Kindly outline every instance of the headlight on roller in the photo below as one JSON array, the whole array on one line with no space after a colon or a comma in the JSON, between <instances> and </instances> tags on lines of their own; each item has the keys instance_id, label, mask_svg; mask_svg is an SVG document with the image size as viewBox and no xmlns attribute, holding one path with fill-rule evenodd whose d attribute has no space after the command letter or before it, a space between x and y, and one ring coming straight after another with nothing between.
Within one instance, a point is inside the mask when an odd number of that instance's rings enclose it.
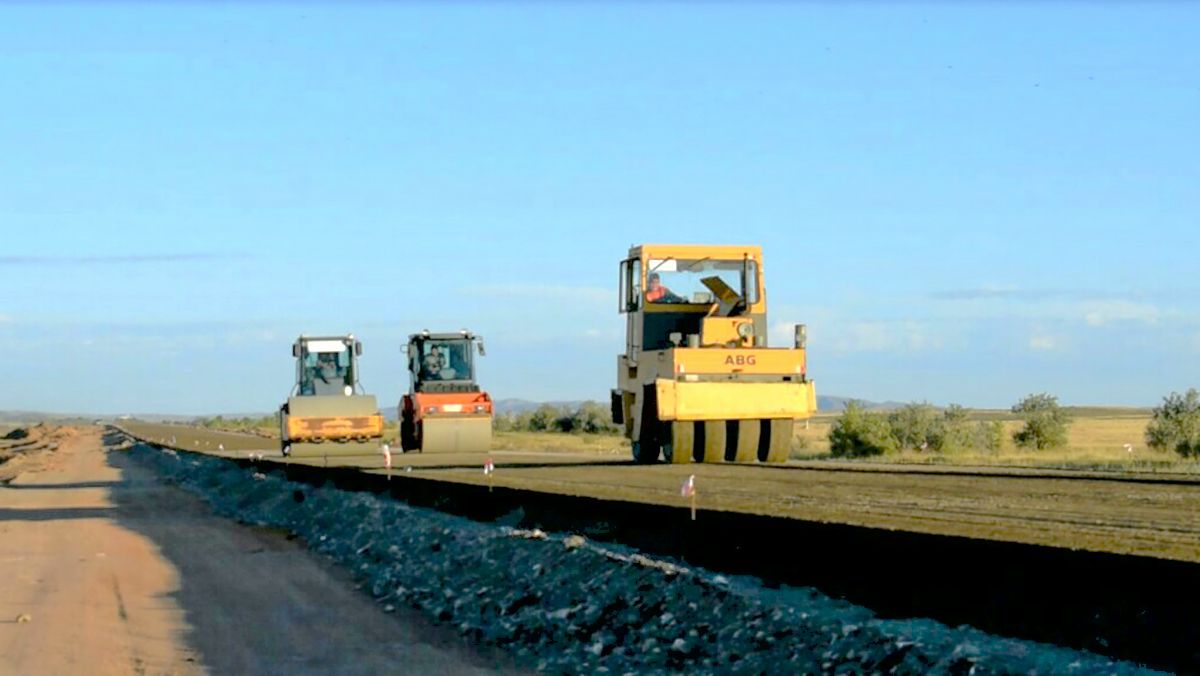
<instances>
[{"instance_id":1,"label":"headlight on roller","mask_svg":"<svg viewBox=\"0 0 1200 676\"><path fill-rule=\"evenodd\" d=\"M752 336L754 332L752 322L742 322L737 327L737 332L740 337L744 339Z\"/></svg>"}]
</instances>

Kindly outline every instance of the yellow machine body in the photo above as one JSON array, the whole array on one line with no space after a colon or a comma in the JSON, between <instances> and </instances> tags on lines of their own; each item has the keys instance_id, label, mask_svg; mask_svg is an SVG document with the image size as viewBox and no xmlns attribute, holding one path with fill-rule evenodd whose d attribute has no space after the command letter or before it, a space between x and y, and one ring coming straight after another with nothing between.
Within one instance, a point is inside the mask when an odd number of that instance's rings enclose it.
<instances>
[{"instance_id":1,"label":"yellow machine body","mask_svg":"<svg viewBox=\"0 0 1200 676\"><path fill-rule=\"evenodd\" d=\"M806 372L806 330L798 325L792 347L770 347L767 343L767 308L760 246L645 245L632 248L621 266L621 310L627 316L626 351L618 357L618 387L613 390L613 417L623 425L639 462L655 462L661 455L669 462L784 462L790 453L795 420L809 418L816 410L816 391Z\"/></svg>"},{"instance_id":2,"label":"yellow machine body","mask_svg":"<svg viewBox=\"0 0 1200 676\"><path fill-rule=\"evenodd\" d=\"M293 356L297 359L296 384L292 394L279 409L281 451L294 457L350 456L376 456L380 454L386 424L374 396L364 393L358 383L357 374L361 345L352 335L344 336L318 337L301 336L293 346Z\"/></svg>"}]
</instances>

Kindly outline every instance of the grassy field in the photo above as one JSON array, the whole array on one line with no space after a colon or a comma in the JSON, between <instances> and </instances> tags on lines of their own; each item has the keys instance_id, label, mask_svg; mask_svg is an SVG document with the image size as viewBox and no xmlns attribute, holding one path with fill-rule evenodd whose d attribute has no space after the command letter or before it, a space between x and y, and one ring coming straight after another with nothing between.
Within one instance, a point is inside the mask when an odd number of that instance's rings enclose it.
<instances>
[{"instance_id":1,"label":"grassy field","mask_svg":"<svg viewBox=\"0 0 1200 676\"><path fill-rule=\"evenodd\" d=\"M972 420L1000 420L1004 426L1004 442L999 452L976 451L947 454L909 451L870 459L862 459L855 462L870 462L874 461L958 465L1054 467L1074 469L1097 469L1200 472L1200 462L1182 459L1173 452L1152 450L1146 445L1144 433L1152 415L1148 409L1080 407L1068 409L1074 420L1069 429L1068 445L1063 448L1038 451L1019 448L1012 442L1012 434L1023 424L1009 411L976 411L971 414ZM837 415L819 415L810 421L807 430L802 424L797 431L792 458L802 460L816 460L830 458L828 433Z\"/></svg>"},{"instance_id":2,"label":"grassy field","mask_svg":"<svg viewBox=\"0 0 1200 676\"><path fill-rule=\"evenodd\" d=\"M1039 451L1017 448L1012 440L1012 433L1021 428L1021 422L1009 411L993 410L971 411L972 420L999 420L1004 426L1004 442L999 452L974 451L949 454L908 451L886 456L853 460L862 463L878 462L978 466L1016 466L1049 468L1160 471L1200 473L1200 462L1184 460L1172 452L1154 451L1145 444L1144 432L1151 415L1149 409L1088 407L1068 408L1074 420L1070 427L1068 445L1063 448ZM540 432L495 432L492 447L497 450L546 452L593 453L609 456L629 456L630 443L621 436ZM821 460L831 458L828 435L837 414L822 414L796 426L792 457L796 460ZM272 439L278 434L275 425L267 425L250 430L231 426L225 431L252 432ZM397 431L394 424L387 429L386 439L394 444Z\"/></svg>"}]
</instances>

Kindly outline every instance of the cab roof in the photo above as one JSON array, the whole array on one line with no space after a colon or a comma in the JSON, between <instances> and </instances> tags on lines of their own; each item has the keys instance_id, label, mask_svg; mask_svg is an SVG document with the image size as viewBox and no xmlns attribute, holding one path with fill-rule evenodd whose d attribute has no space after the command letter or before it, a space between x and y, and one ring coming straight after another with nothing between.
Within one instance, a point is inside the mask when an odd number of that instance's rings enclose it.
<instances>
[{"instance_id":1,"label":"cab roof","mask_svg":"<svg viewBox=\"0 0 1200 676\"><path fill-rule=\"evenodd\" d=\"M464 339L471 340L478 338L475 334L465 329L457 332L434 333L426 331L409 335L409 342L413 342L419 340L460 340Z\"/></svg>"},{"instance_id":2,"label":"cab roof","mask_svg":"<svg viewBox=\"0 0 1200 676\"><path fill-rule=\"evenodd\" d=\"M691 259L708 257L718 259L734 259L746 257L754 260L761 261L762 249L760 245L717 245L695 244L642 244L633 246L629 250L628 258L682 258Z\"/></svg>"}]
</instances>

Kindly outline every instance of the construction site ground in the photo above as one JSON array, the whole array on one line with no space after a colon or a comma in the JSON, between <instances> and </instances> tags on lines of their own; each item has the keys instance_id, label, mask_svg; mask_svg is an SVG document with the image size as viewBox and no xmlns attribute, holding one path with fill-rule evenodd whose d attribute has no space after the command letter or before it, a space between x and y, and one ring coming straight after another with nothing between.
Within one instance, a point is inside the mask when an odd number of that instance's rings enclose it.
<instances>
[{"instance_id":1,"label":"construction site ground","mask_svg":"<svg viewBox=\"0 0 1200 676\"><path fill-rule=\"evenodd\" d=\"M25 674L236 673L491 673L500 664L474 653L452 634L405 610L383 615L367 596L356 591L348 573L313 554L281 532L242 526L214 515L198 498L164 482L123 455L103 451L100 427L68 428L34 427L23 438L0 441L0 672Z\"/></svg>"},{"instance_id":2,"label":"construction site ground","mask_svg":"<svg viewBox=\"0 0 1200 676\"><path fill-rule=\"evenodd\" d=\"M894 466L828 462L795 462L780 466L709 464L638 466L617 454L503 451L485 453L393 454L391 473L396 480L414 478L522 489L575 496L673 506L687 505L679 487L694 474L699 513L709 510L752 513L810 521L1143 556L1200 563L1200 479L1192 475L1150 474L987 468ZM335 466L358 465L366 472L385 473L383 456L284 459L273 439L182 426L124 422L122 427L137 438L164 446L239 459L261 454L263 461ZM490 457L497 471L486 476L481 468Z\"/></svg>"}]
</instances>

